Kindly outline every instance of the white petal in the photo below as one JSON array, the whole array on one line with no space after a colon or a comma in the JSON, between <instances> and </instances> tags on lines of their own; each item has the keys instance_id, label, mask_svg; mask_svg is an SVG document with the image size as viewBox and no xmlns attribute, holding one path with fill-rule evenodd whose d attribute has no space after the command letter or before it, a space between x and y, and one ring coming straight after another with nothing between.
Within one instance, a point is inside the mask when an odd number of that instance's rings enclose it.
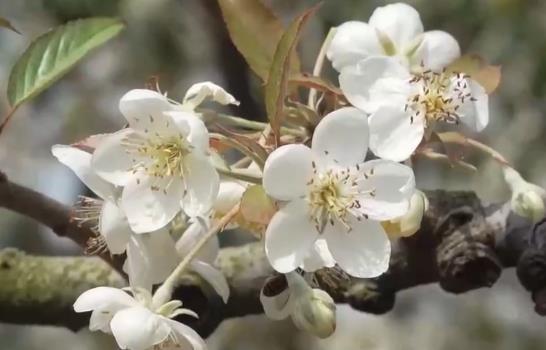
<instances>
[{"instance_id":1,"label":"white petal","mask_svg":"<svg viewBox=\"0 0 546 350\"><path fill-rule=\"evenodd\" d=\"M434 31L429 31L424 33L422 42L413 56L412 61L414 65L420 65L422 62L426 68L438 71L447 66L460 56L460 48L456 39L451 35L443 31L436 30Z\"/></svg>"},{"instance_id":2,"label":"white petal","mask_svg":"<svg viewBox=\"0 0 546 350\"><path fill-rule=\"evenodd\" d=\"M345 67L351 65L356 65L358 61L373 55L378 55L383 54L383 49L379 42L374 28L363 22L355 21L350 21L344 23L335 29L336 30L327 52L327 56L332 62L333 67L340 72Z\"/></svg>"},{"instance_id":3,"label":"white petal","mask_svg":"<svg viewBox=\"0 0 546 350\"><path fill-rule=\"evenodd\" d=\"M475 100L467 99L462 107L460 111L462 121L474 130L478 132L482 131L488 125L489 117L488 96L484 88L479 83L471 79L467 79L470 87L470 92Z\"/></svg>"},{"instance_id":4,"label":"white petal","mask_svg":"<svg viewBox=\"0 0 546 350\"><path fill-rule=\"evenodd\" d=\"M355 108L350 107L342 108L330 113L324 117L315 129L312 141L312 149L323 167L339 166L344 167L356 165L364 160L367 152L369 131L368 130L368 121L366 115L362 112Z\"/></svg>"},{"instance_id":5,"label":"white petal","mask_svg":"<svg viewBox=\"0 0 546 350\"><path fill-rule=\"evenodd\" d=\"M411 91L411 85L409 84L410 74L407 68L402 65L397 59L389 57L381 57L377 56L368 58L359 62L356 66L348 66L341 71L339 78L340 87L343 92L351 104L360 109L368 113L373 113L380 107L384 105L398 106L403 107L406 103Z\"/></svg>"},{"instance_id":6,"label":"white petal","mask_svg":"<svg viewBox=\"0 0 546 350\"><path fill-rule=\"evenodd\" d=\"M191 266L193 270L199 274L207 283L209 283L220 296L225 303L227 303L229 297L230 291L228 283L223 273L219 270L210 264L200 260L195 259L191 262Z\"/></svg>"},{"instance_id":7,"label":"white petal","mask_svg":"<svg viewBox=\"0 0 546 350\"><path fill-rule=\"evenodd\" d=\"M263 185L267 194L278 200L289 200L302 195L306 192L307 186L307 182L313 177L313 170L312 166L313 156L311 149L301 144L292 144L279 147L269 155L265 163L263 175Z\"/></svg>"},{"instance_id":8,"label":"white petal","mask_svg":"<svg viewBox=\"0 0 546 350\"><path fill-rule=\"evenodd\" d=\"M181 129L182 134L187 138L190 144L194 147L194 151L197 150L205 154L209 151L209 136L207 128L202 120L192 112L180 111L175 111L173 112L166 112ZM187 131L183 129L187 127Z\"/></svg>"},{"instance_id":9,"label":"white petal","mask_svg":"<svg viewBox=\"0 0 546 350\"><path fill-rule=\"evenodd\" d=\"M88 312L96 309L107 310L114 312L116 312L120 309L137 305L137 302L129 295L120 289L111 287L96 287L82 293L74 303L73 307L76 312Z\"/></svg>"},{"instance_id":10,"label":"white petal","mask_svg":"<svg viewBox=\"0 0 546 350\"><path fill-rule=\"evenodd\" d=\"M379 222L368 220L357 221L354 217L349 223L353 229L348 233L345 228L336 223L334 226L328 225L325 231L325 237L327 241L329 250L341 269L350 275L359 278L372 278L378 276L388 270L391 249L390 242Z\"/></svg>"},{"instance_id":11,"label":"white petal","mask_svg":"<svg viewBox=\"0 0 546 350\"><path fill-rule=\"evenodd\" d=\"M167 229L161 229L154 232L142 234L133 234L127 248L127 271L129 278L131 287L140 287L151 291L152 285L163 282L175 268L179 261L179 257L175 248L175 242L171 237Z\"/></svg>"},{"instance_id":12,"label":"white petal","mask_svg":"<svg viewBox=\"0 0 546 350\"><path fill-rule=\"evenodd\" d=\"M208 220L192 219L190 225L178 240L176 244L176 249L180 257L186 256L197 243L207 232L210 226ZM208 240L206 244L202 247L196 256L196 259L212 264L215 260L219 251L219 242L217 237Z\"/></svg>"},{"instance_id":13,"label":"white petal","mask_svg":"<svg viewBox=\"0 0 546 350\"><path fill-rule=\"evenodd\" d=\"M359 183L360 189L364 191L373 191L373 195L365 195L360 200L362 212L368 215L370 219L381 220L390 220L402 216L408 211L409 205L409 201L415 190L415 180L413 170L408 166L395 162L383 160L373 160L365 163L360 166L360 171L366 173L368 177Z\"/></svg>"},{"instance_id":14,"label":"white petal","mask_svg":"<svg viewBox=\"0 0 546 350\"><path fill-rule=\"evenodd\" d=\"M282 208L274 215L267 228L265 235L265 248L268 259L275 270L282 273L286 273L294 270L302 263L304 258L309 255L318 234L309 217L307 203L303 200L298 199L290 202Z\"/></svg>"},{"instance_id":15,"label":"white petal","mask_svg":"<svg viewBox=\"0 0 546 350\"><path fill-rule=\"evenodd\" d=\"M239 103L232 95L228 93L221 87L211 82L201 82L193 85L188 89L184 98L183 104L189 108L193 109L201 104L205 99L209 98L213 101L217 102L223 105L233 104L235 105L239 105Z\"/></svg>"},{"instance_id":16,"label":"white petal","mask_svg":"<svg viewBox=\"0 0 546 350\"><path fill-rule=\"evenodd\" d=\"M379 30L384 34L388 36L390 40L394 43L398 50L404 47L412 41L415 37L423 32L423 26L418 12L412 7L403 3L396 3L376 8L369 20L369 25Z\"/></svg>"},{"instance_id":17,"label":"white petal","mask_svg":"<svg viewBox=\"0 0 546 350\"><path fill-rule=\"evenodd\" d=\"M121 201L121 206L127 217L132 230L137 233L151 232L161 228L168 224L180 210L180 199L182 198L184 190L182 180L176 177L170 178L160 178L145 176L139 176L140 181L130 181L124 188Z\"/></svg>"},{"instance_id":18,"label":"white petal","mask_svg":"<svg viewBox=\"0 0 546 350\"><path fill-rule=\"evenodd\" d=\"M369 119L370 137L370 148L376 156L394 161L404 161L410 157L421 142L425 131L424 118L415 118L411 119L410 115L401 108L388 106L380 107Z\"/></svg>"},{"instance_id":19,"label":"white petal","mask_svg":"<svg viewBox=\"0 0 546 350\"><path fill-rule=\"evenodd\" d=\"M173 109L166 96L152 90L140 89L135 89L128 92L120 99L119 108L121 112L129 123L130 127L136 130L144 132L155 130L161 133L169 129L168 122L168 118L162 113Z\"/></svg>"},{"instance_id":20,"label":"white petal","mask_svg":"<svg viewBox=\"0 0 546 350\"><path fill-rule=\"evenodd\" d=\"M99 220L99 233L105 238L108 249L112 254L120 254L124 252L130 236L132 233L125 215L117 205L109 201L105 201L101 209Z\"/></svg>"},{"instance_id":21,"label":"white petal","mask_svg":"<svg viewBox=\"0 0 546 350\"><path fill-rule=\"evenodd\" d=\"M263 287L260 293L260 300L265 314L269 319L276 320L281 320L286 318L291 314L292 308L290 302L290 290L287 286L282 292L273 296L267 296L265 293ZM264 287L269 282L265 282Z\"/></svg>"},{"instance_id":22,"label":"white petal","mask_svg":"<svg viewBox=\"0 0 546 350\"><path fill-rule=\"evenodd\" d=\"M213 206L213 209L217 215L226 214L230 209L240 201L242 196L246 189L246 187L237 181L221 181L219 187L219 192Z\"/></svg>"},{"instance_id":23,"label":"white petal","mask_svg":"<svg viewBox=\"0 0 546 350\"><path fill-rule=\"evenodd\" d=\"M120 349L141 350L145 350L164 341L171 332L171 328L163 319L146 308L138 306L117 312L111 322L111 329Z\"/></svg>"},{"instance_id":24,"label":"white petal","mask_svg":"<svg viewBox=\"0 0 546 350\"><path fill-rule=\"evenodd\" d=\"M104 137L95 150L92 157L91 164L93 171L105 180L115 185L123 186L133 178L131 170L133 166L132 161L125 148L123 145L123 140L135 132L131 129L124 129Z\"/></svg>"},{"instance_id":25,"label":"white petal","mask_svg":"<svg viewBox=\"0 0 546 350\"><path fill-rule=\"evenodd\" d=\"M116 313L110 310L105 310L97 309L92 312L90 317L89 324L89 331L95 331L99 330L106 333L111 333L110 324L111 320Z\"/></svg>"},{"instance_id":26,"label":"white petal","mask_svg":"<svg viewBox=\"0 0 546 350\"><path fill-rule=\"evenodd\" d=\"M192 153L185 157L184 162L185 168L185 172L183 180L185 184L186 192L182 199L182 207L187 216L191 217L198 216L202 216L208 213L211 208L218 193L219 185L220 182L218 173L210 161L208 157L203 156Z\"/></svg>"},{"instance_id":27,"label":"white petal","mask_svg":"<svg viewBox=\"0 0 546 350\"><path fill-rule=\"evenodd\" d=\"M176 337L176 340L179 345L179 349L198 350L206 350L207 348L205 342L198 333L191 328L177 321L164 318L165 322L170 326L173 332L172 334Z\"/></svg>"},{"instance_id":28,"label":"white petal","mask_svg":"<svg viewBox=\"0 0 546 350\"><path fill-rule=\"evenodd\" d=\"M54 145L51 149L52 154L62 163L71 169L84 184L96 194L103 199L109 199L113 200L115 196L115 190L113 186L95 174L91 167L92 154L71 146L65 145Z\"/></svg>"},{"instance_id":29,"label":"white petal","mask_svg":"<svg viewBox=\"0 0 546 350\"><path fill-rule=\"evenodd\" d=\"M336 263L329 250L328 249L326 241L322 238L316 240L314 245L310 251L308 256L306 256L303 262L302 267L305 271L309 272L313 272L320 269L324 267L333 267Z\"/></svg>"}]
</instances>

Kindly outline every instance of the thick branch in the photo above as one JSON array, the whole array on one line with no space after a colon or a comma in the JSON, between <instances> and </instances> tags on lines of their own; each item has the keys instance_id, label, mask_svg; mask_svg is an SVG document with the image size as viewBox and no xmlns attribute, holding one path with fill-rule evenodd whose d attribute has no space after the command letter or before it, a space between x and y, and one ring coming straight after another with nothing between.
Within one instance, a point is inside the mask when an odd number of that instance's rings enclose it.
<instances>
[{"instance_id":1,"label":"thick branch","mask_svg":"<svg viewBox=\"0 0 546 350\"><path fill-rule=\"evenodd\" d=\"M49 227L55 233L59 236L69 238L85 249L89 238L93 237L95 234L88 226L79 224L71 219L71 208L45 195L33 190L10 181L5 174L0 171L0 208L2 207L29 217ZM122 273L120 259L114 259L106 252L99 256Z\"/></svg>"},{"instance_id":2,"label":"thick branch","mask_svg":"<svg viewBox=\"0 0 546 350\"><path fill-rule=\"evenodd\" d=\"M522 284L532 292L537 312L542 314L546 309L546 223L534 225L510 213L506 206L484 206L473 193L433 191L427 193L431 204L420 231L412 237L401 239L394 243L390 269L387 273L376 279L333 279L340 274L327 270L316 273L316 281L340 303L348 303L357 310L374 313L385 313L393 307L396 292L418 285L437 282L446 292L459 293L478 288L491 286L498 278L503 268L516 266ZM122 280L111 276L105 264L94 258L51 258L31 257L6 251L0 259L0 275L0 321L21 323L62 324L74 330L85 323L71 313L70 306L82 290L103 284L119 286ZM273 273L265 258L261 243L252 243L244 246L222 249L217 262L226 276L231 287L231 297L226 306L198 277L191 275L184 276L173 297L183 300L185 306L196 311L201 317L197 321L183 319L205 336L211 333L221 321L227 318L262 312L258 296L265 279ZM42 280L47 273L49 281L57 281L41 289L35 280ZM32 273L38 262L44 266L39 274ZM63 278L68 278L75 287L67 288ZM104 278L97 279L95 270Z\"/></svg>"}]
</instances>

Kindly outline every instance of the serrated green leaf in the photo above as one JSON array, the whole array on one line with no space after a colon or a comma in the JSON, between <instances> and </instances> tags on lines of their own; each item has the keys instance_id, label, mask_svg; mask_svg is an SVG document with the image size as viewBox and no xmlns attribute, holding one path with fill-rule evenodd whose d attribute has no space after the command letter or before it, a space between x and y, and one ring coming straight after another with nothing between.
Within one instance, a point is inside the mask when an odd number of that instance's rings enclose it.
<instances>
[{"instance_id":1,"label":"serrated green leaf","mask_svg":"<svg viewBox=\"0 0 546 350\"><path fill-rule=\"evenodd\" d=\"M11 23L10 21L3 17L0 17L0 27L6 28L16 33L21 34Z\"/></svg>"},{"instance_id":2,"label":"serrated green leaf","mask_svg":"<svg viewBox=\"0 0 546 350\"><path fill-rule=\"evenodd\" d=\"M34 97L59 79L93 49L103 44L114 37L125 27L120 20L112 18L90 18L69 22L42 35L33 41L16 63L11 72L7 89L8 99L13 109L22 103Z\"/></svg>"},{"instance_id":3,"label":"serrated green leaf","mask_svg":"<svg viewBox=\"0 0 546 350\"><path fill-rule=\"evenodd\" d=\"M277 45L283 34L284 30L282 23L269 8L264 5L260 0L218 0L224 20L227 26L231 39L238 50L243 56L251 68L263 81L267 81L270 68ZM299 72L299 59L294 55L291 65L294 73Z\"/></svg>"},{"instance_id":4,"label":"serrated green leaf","mask_svg":"<svg viewBox=\"0 0 546 350\"><path fill-rule=\"evenodd\" d=\"M265 101L268 118L275 136L276 144L279 145L280 133L280 129L283 117L284 101L286 96L290 71L290 62L302 29L307 20L314 14L320 5L320 4L309 9L293 20L281 38L277 46L269 72L268 79L265 88Z\"/></svg>"}]
</instances>

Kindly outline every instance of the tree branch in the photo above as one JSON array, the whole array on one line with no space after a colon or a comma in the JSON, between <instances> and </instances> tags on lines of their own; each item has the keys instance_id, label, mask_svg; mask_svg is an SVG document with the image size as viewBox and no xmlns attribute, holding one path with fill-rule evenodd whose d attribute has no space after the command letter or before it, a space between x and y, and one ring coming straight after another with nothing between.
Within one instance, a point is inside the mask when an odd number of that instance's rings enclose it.
<instances>
[{"instance_id":1,"label":"tree branch","mask_svg":"<svg viewBox=\"0 0 546 350\"><path fill-rule=\"evenodd\" d=\"M394 242L390 270L376 279L338 279L332 282L335 275L331 270L322 270L315 275L318 284L331 294L337 302L350 304L353 308L366 312L381 314L392 309L398 291L419 285L437 282L446 292L457 293L494 285L503 269L515 266L522 285L532 293L536 311L543 315L546 310L546 221L535 225L511 213L507 205L483 206L476 195L470 192L431 191L426 193L431 204L417 235ZM33 257L9 250L0 253L0 322L63 325L74 330L86 324L88 316L76 316L71 309L72 303L83 290L100 285L121 286L125 281L117 276L100 260L92 257L64 258ZM185 306L196 311L200 316L199 320L183 319L205 336L209 335L221 321L227 318L262 312L258 296L265 279L273 273L265 257L261 243L257 242L242 246L222 249L216 263L226 275L231 288L231 297L225 306L208 285L192 273L184 275L173 297L183 301ZM44 279L51 282L43 284Z\"/></svg>"},{"instance_id":2,"label":"tree branch","mask_svg":"<svg viewBox=\"0 0 546 350\"><path fill-rule=\"evenodd\" d=\"M10 181L6 175L0 171L0 206L31 218L51 228L54 233L61 237L67 237L85 249L87 245L88 240L95 235L92 229L86 225L79 224L72 219L72 209L65 205L45 195L33 190ZM106 251L99 256L113 267L120 273L124 274L121 268L122 264L121 259L113 257Z\"/></svg>"}]
</instances>

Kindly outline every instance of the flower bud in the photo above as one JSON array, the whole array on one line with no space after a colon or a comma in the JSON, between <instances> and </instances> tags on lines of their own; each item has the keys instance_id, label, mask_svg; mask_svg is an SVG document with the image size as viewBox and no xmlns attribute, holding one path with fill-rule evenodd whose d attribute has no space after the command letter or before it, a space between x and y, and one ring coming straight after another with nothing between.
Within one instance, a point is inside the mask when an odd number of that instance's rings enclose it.
<instances>
[{"instance_id":1,"label":"flower bud","mask_svg":"<svg viewBox=\"0 0 546 350\"><path fill-rule=\"evenodd\" d=\"M326 338L335 332L336 324L336 306L332 298L325 291L318 289L312 289L311 292L304 297L303 296L294 302L292 314L292 319L295 325L300 329L310 332L320 338Z\"/></svg>"},{"instance_id":2,"label":"flower bud","mask_svg":"<svg viewBox=\"0 0 546 350\"><path fill-rule=\"evenodd\" d=\"M419 230L423 216L428 208L428 200L423 192L419 191L415 191L410 200L408 212L403 216L399 218L382 222L381 223L383 227L390 239L393 239L401 237L407 237L413 235Z\"/></svg>"},{"instance_id":3,"label":"flower bud","mask_svg":"<svg viewBox=\"0 0 546 350\"><path fill-rule=\"evenodd\" d=\"M512 210L519 215L531 219L534 223L545 217L545 205L544 200L546 197L546 191L542 188L534 184L525 181L517 171L510 167L506 166L503 169L505 180L509 186L512 192L511 205Z\"/></svg>"},{"instance_id":4,"label":"flower bud","mask_svg":"<svg viewBox=\"0 0 546 350\"><path fill-rule=\"evenodd\" d=\"M328 293L319 289L312 289L303 278L303 277L296 273L288 273L286 277L291 293L290 300L291 312L291 316L294 323L299 329L309 332L321 338L325 338L331 335L335 331L336 325L336 307L335 303Z\"/></svg>"}]
</instances>

